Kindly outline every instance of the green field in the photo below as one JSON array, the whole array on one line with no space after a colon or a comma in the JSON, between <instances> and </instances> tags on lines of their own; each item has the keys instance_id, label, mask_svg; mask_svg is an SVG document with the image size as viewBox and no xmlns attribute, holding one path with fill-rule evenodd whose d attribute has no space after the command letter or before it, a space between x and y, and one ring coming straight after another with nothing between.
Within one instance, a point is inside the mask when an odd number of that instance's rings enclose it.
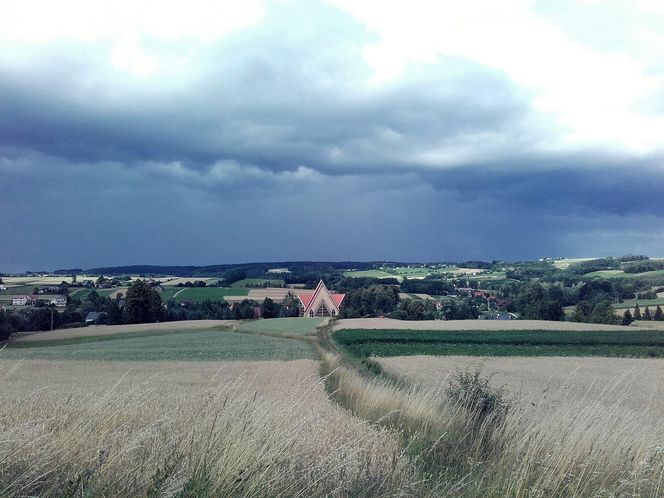
<instances>
[{"instance_id":1,"label":"green field","mask_svg":"<svg viewBox=\"0 0 664 498\"><path fill-rule=\"evenodd\" d=\"M271 287L281 287L285 283L283 279L272 279L250 278L237 281L230 285L234 288L254 287L266 284Z\"/></svg>"},{"instance_id":2,"label":"green field","mask_svg":"<svg viewBox=\"0 0 664 498\"><path fill-rule=\"evenodd\" d=\"M356 357L378 356L435 355L506 356L597 356L620 357L664 357L664 331L595 331L591 332L530 330L522 331L507 330L503 331L428 331L406 330L370 330L346 329L334 333L334 340Z\"/></svg>"},{"instance_id":3,"label":"green field","mask_svg":"<svg viewBox=\"0 0 664 498\"><path fill-rule=\"evenodd\" d=\"M626 300L620 303L613 304L612 307L615 309L621 309L634 308L638 304L642 312L646 307L650 307L652 312L659 305L664 307L664 297L659 297L656 299L634 299Z\"/></svg>"},{"instance_id":4,"label":"green field","mask_svg":"<svg viewBox=\"0 0 664 498\"><path fill-rule=\"evenodd\" d=\"M250 321L242 323L238 328L237 332L251 333L256 334L263 334L273 336L304 336L314 334L317 326L324 322L325 318L309 318L305 319L304 318L280 318Z\"/></svg>"},{"instance_id":5,"label":"green field","mask_svg":"<svg viewBox=\"0 0 664 498\"><path fill-rule=\"evenodd\" d=\"M31 295L36 285L22 285L20 286L12 287L8 287L6 290L0 291L0 298L4 297L11 300L11 297L19 295Z\"/></svg>"},{"instance_id":6,"label":"green field","mask_svg":"<svg viewBox=\"0 0 664 498\"><path fill-rule=\"evenodd\" d=\"M247 296L249 291L247 288L230 288L208 287L183 287L163 286L163 291L160 295L163 302L174 299L178 302L185 300L189 300L196 303L202 302L208 299L214 301L223 301L224 296Z\"/></svg>"},{"instance_id":7,"label":"green field","mask_svg":"<svg viewBox=\"0 0 664 498\"><path fill-rule=\"evenodd\" d=\"M2 358L13 359L88 360L140 361L167 360L212 361L225 360L290 360L315 357L312 349L306 341L262 335L232 332L226 329L210 329L206 330L161 331L139 332L129 334L74 338L42 342L17 343L1 352Z\"/></svg>"},{"instance_id":8,"label":"green field","mask_svg":"<svg viewBox=\"0 0 664 498\"><path fill-rule=\"evenodd\" d=\"M632 278L649 277L664 276L664 270L657 270L640 273L626 273L622 270L602 270L586 273L582 276L587 277L612 278Z\"/></svg>"},{"instance_id":9,"label":"green field","mask_svg":"<svg viewBox=\"0 0 664 498\"><path fill-rule=\"evenodd\" d=\"M344 276L349 277L358 278L362 277L371 278L397 278L400 282L402 279L396 275L380 270L359 270L357 271L347 271L343 273Z\"/></svg>"}]
</instances>

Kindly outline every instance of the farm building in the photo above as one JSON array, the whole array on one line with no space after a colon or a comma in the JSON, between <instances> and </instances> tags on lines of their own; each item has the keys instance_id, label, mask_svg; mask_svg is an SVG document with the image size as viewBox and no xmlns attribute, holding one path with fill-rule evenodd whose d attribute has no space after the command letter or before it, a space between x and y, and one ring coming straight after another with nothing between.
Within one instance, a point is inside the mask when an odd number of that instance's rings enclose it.
<instances>
[{"instance_id":1,"label":"farm building","mask_svg":"<svg viewBox=\"0 0 664 498\"><path fill-rule=\"evenodd\" d=\"M49 302L52 304L56 306L57 307L65 307L67 304L67 297L65 296L57 296Z\"/></svg>"},{"instance_id":2,"label":"farm building","mask_svg":"<svg viewBox=\"0 0 664 498\"><path fill-rule=\"evenodd\" d=\"M17 296L12 298L12 305L15 306L20 306L31 305L37 300L31 296Z\"/></svg>"},{"instance_id":3,"label":"farm building","mask_svg":"<svg viewBox=\"0 0 664 498\"><path fill-rule=\"evenodd\" d=\"M298 292L297 296L300 302L300 306L299 317L333 317L338 316L345 294L340 294L330 293L321 279L315 290L306 292Z\"/></svg>"}]
</instances>

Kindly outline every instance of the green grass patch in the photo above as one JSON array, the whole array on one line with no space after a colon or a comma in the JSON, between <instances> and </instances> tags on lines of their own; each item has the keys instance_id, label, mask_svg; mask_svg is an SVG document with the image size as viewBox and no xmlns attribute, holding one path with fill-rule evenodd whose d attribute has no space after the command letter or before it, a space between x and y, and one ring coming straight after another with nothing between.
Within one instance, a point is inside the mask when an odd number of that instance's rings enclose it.
<instances>
[{"instance_id":1,"label":"green grass patch","mask_svg":"<svg viewBox=\"0 0 664 498\"><path fill-rule=\"evenodd\" d=\"M237 332L243 333L262 334L274 336L303 336L315 334L317 325L318 326L326 319L322 318L299 318L283 318L256 320L242 323L238 328Z\"/></svg>"},{"instance_id":2,"label":"green grass patch","mask_svg":"<svg viewBox=\"0 0 664 498\"><path fill-rule=\"evenodd\" d=\"M260 286L265 285L272 287L281 287L285 283L283 279L272 279L250 278L245 279L234 282L231 286L233 288L256 287Z\"/></svg>"},{"instance_id":3,"label":"green grass patch","mask_svg":"<svg viewBox=\"0 0 664 498\"><path fill-rule=\"evenodd\" d=\"M398 280L402 280L399 276L380 270L360 270L358 271L347 271L343 273L344 276L349 277L358 278L362 277L373 278L397 278Z\"/></svg>"},{"instance_id":4,"label":"green grass patch","mask_svg":"<svg viewBox=\"0 0 664 498\"><path fill-rule=\"evenodd\" d=\"M19 286L13 287L8 287L6 290L0 291L0 297L5 297L9 299L15 296L20 295L31 295L35 287L39 287L34 285L23 285Z\"/></svg>"},{"instance_id":5,"label":"green grass patch","mask_svg":"<svg viewBox=\"0 0 664 498\"><path fill-rule=\"evenodd\" d=\"M656 270L640 273L626 273L622 270L602 270L586 273L582 276L587 277L612 278L632 278L651 277L664 276L664 270Z\"/></svg>"},{"instance_id":6,"label":"green grass patch","mask_svg":"<svg viewBox=\"0 0 664 498\"><path fill-rule=\"evenodd\" d=\"M541 330L465 331L372 330L345 329L336 332L333 337L338 343L352 354L359 357L378 356L436 355L505 356L597 356L620 357L664 357L664 331L636 331L627 329L623 331L549 331Z\"/></svg>"},{"instance_id":7,"label":"green grass patch","mask_svg":"<svg viewBox=\"0 0 664 498\"><path fill-rule=\"evenodd\" d=\"M223 329L205 329L207 330L160 331L140 332L129 334L74 338L44 342L18 343L2 351L2 357L9 359L95 360L130 361L179 360L196 361L245 360L291 360L305 358L314 358L313 350L307 342L293 339L231 332Z\"/></svg>"}]
</instances>

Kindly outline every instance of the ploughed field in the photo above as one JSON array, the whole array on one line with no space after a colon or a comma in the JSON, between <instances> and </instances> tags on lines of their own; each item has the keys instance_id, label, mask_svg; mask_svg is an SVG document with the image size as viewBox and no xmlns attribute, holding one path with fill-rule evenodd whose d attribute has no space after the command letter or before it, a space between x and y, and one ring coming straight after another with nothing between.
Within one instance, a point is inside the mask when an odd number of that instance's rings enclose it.
<instances>
[{"instance_id":1,"label":"ploughed field","mask_svg":"<svg viewBox=\"0 0 664 498\"><path fill-rule=\"evenodd\" d=\"M616 357L648 357L659 358L664 357L664 332L656 330L644 330L625 328L621 330L578 331L532 330L446 330L442 331L424 330L366 329L342 329L334 332L334 340L352 354L361 357L377 356L382 357L409 355L436 355L503 356L593 356Z\"/></svg>"}]
</instances>

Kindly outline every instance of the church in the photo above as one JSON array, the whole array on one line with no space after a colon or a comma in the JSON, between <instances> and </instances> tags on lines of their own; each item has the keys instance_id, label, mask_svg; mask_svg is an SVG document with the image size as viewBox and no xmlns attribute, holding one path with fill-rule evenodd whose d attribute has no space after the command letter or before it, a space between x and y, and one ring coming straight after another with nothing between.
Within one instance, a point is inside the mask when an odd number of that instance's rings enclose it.
<instances>
[{"instance_id":1,"label":"church","mask_svg":"<svg viewBox=\"0 0 664 498\"><path fill-rule=\"evenodd\" d=\"M297 296L299 300L299 317L336 317L339 313L345 294L330 293L321 279L315 290L298 292Z\"/></svg>"}]
</instances>

